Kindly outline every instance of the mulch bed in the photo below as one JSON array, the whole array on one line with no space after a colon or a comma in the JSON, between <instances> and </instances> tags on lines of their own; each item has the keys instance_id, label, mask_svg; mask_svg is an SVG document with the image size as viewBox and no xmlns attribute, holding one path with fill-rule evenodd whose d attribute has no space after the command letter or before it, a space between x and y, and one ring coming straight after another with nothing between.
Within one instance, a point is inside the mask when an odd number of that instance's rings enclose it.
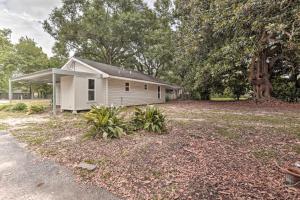
<instances>
[{"instance_id":1,"label":"mulch bed","mask_svg":"<svg viewBox=\"0 0 300 200\"><path fill-rule=\"evenodd\" d=\"M280 172L276 164L283 166L293 163L300 159L299 152L293 150L294 145L300 145L300 141L297 136L265 127L241 128L236 130L241 135L235 139L223 137L216 132L218 123L192 121L188 123L179 123L171 120L168 124L169 133L165 135L159 135L142 132L115 140L105 140L99 139L95 140L81 141L82 134L87 129L80 127L75 128L71 122L59 124L52 130L56 132L53 139L40 146L31 147L38 151L49 152L43 155L50 157L74 170L80 180L87 183L92 183L106 188L110 191L125 199L296 199L300 198L300 190L284 185L284 174ZM215 109L232 111L263 112L293 112L294 115L300 112L300 104L279 103L270 105L265 103L259 104L250 101L236 102L209 102L179 101L160 106L167 110L176 107L188 111L206 109ZM97 169L93 172L85 172L73 167L83 160L97 164ZM57 142L58 138L70 136L76 136L76 141Z\"/></svg>"}]
</instances>

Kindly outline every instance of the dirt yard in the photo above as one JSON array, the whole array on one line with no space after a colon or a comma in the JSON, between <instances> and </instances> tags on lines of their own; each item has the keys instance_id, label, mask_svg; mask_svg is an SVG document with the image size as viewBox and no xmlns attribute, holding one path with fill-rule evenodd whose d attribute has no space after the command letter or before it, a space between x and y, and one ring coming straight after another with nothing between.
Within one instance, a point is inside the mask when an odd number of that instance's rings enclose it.
<instances>
[{"instance_id":1,"label":"dirt yard","mask_svg":"<svg viewBox=\"0 0 300 200\"><path fill-rule=\"evenodd\" d=\"M300 160L300 104L275 103L270 106L263 104L256 105L252 102L203 102L185 101L158 105L168 117L168 134L163 135L141 132L114 140L83 140L83 136L87 131L87 126L82 114L74 115L67 113L60 114L57 118L50 117L48 114L31 116L31 119L26 116L21 116L0 114L1 123L0 127L8 129L21 141L26 142L31 150L56 161L72 169L80 181L93 183L106 188L120 197L126 199L287 199L300 199L300 190L293 187L289 187L284 184L284 175L279 170L277 165L282 166L290 165ZM77 169L73 166L83 161L98 165L94 172L89 172ZM126 112L131 112L130 107Z\"/></svg>"}]
</instances>

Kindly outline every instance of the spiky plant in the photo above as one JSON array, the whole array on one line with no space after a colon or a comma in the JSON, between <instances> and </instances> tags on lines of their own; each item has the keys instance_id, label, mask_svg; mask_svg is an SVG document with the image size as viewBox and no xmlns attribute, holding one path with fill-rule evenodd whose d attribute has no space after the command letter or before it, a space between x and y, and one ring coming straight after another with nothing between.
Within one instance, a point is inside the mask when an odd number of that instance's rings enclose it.
<instances>
[{"instance_id":1,"label":"spiky plant","mask_svg":"<svg viewBox=\"0 0 300 200\"><path fill-rule=\"evenodd\" d=\"M87 118L87 123L92 126L91 127L89 133L86 134L85 137L93 137L100 136L104 138L104 139L109 138L120 138L121 136L126 134L125 132L126 124L123 120L119 115L121 110L121 108L115 107L107 107L103 106L99 107L95 106L92 106L92 108L85 116L86 120Z\"/></svg>"},{"instance_id":2,"label":"spiky plant","mask_svg":"<svg viewBox=\"0 0 300 200\"><path fill-rule=\"evenodd\" d=\"M132 120L132 124L133 124L136 130L142 130L140 129L146 130L150 132L161 133L165 133L166 131L165 117L159 109L153 106L147 106L145 110L139 109L141 108L136 108L135 111L134 116Z\"/></svg>"}]
</instances>

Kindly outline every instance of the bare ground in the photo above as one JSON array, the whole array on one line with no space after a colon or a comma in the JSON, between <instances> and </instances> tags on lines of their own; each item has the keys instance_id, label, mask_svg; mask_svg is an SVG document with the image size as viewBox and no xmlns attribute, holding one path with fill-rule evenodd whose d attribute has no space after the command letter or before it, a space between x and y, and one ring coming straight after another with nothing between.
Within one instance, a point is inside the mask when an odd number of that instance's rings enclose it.
<instances>
[{"instance_id":1,"label":"bare ground","mask_svg":"<svg viewBox=\"0 0 300 200\"><path fill-rule=\"evenodd\" d=\"M68 113L61 114L57 118L53 118L48 115L37 116L45 120L34 121L26 120L21 123L16 123L12 131L17 138L28 143L30 149L65 165L74 171L80 181L93 183L106 188L124 199L296 199L300 198L300 190L284 185L284 175L279 170L277 165L286 166L300 160L300 104L273 103L270 105L251 102L203 102L185 101L158 105L168 117L168 134L162 135L142 132L127 136L117 140L83 140L82 136L88 130L82 115L75 116ZM81 161L97 164L97 169L93 172L86 172L73 167ZM126 111L131 112L132 108Z\"/></svg>"}]
</instances>

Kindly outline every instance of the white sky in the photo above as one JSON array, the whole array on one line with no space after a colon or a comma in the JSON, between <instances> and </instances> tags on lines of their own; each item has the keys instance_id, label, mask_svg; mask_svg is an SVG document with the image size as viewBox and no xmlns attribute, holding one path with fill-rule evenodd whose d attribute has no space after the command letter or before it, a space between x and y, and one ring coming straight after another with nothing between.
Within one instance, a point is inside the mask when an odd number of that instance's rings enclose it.
<instances>
[{"instance_id":1,"label":"white sky","mask_svg":"<svg viewBox=\"0 0 300 200\"><path fill-rule=\"evenodd\" d=\"M43 49L50 57L53 54L51 49L54 43L54 39L50 37L50 35L43 30L41 22L47 18L53 8L61 5L61 0L0 0L0 28L8 28L12 30L11 40L15 44L21 36L27 36L34 39ZM151 6L152 6L155 0L143 0L146 2Z\"/></svg>"}]
</instances>

